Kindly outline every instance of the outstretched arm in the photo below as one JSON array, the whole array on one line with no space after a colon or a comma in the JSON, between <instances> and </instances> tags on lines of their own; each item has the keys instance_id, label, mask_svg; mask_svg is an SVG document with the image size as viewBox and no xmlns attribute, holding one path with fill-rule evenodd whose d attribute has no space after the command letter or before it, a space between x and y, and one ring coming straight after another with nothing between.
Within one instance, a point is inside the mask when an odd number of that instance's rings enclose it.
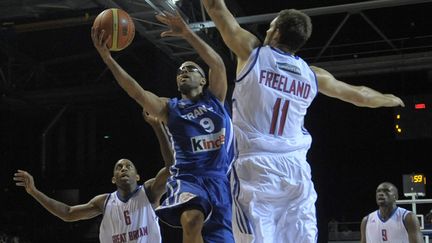
<instances>
[{"instance_id":1,"label":"outstretched arm","mask_svg":"<svg viewBox=\"0 0 432 243\"><path fill-rule=\"evenodd\" d=\"M165 191L166 183L167 179L170 175L169 169L174 161L174 157L169 140L162 127L163 125L159 120L151 115L145 111L143 111L143 115L145 120L151 125L158 139L162 156L164 161L165 167L160 170L156 176L156 177L146 181L144 185L146 189L147 195L149 199L152 204L157 204Z\"/></svg>"},{"instance_id":2,"label":"outstretched arm","mask_svg":"<svg viewBox=\"0 0 432 243\"><path fill-rule=\"evenodd\" d=\"M25 188L26 191L46 209L51 213L65 221L69 222L74 221L93 218L101 214L103 210L104 202L108 194L99 195L90 200L88 203L74 206L70 206L61 202L54 200L38 190L35 186L33 177L27 172L22 170L18 170L14 175L14 180L17 186L21 186Z\"/></svg>"},{"instance_id":3,"label":"outstretched arm","mask_svg":"<svg viewBox=\"0 0 432 243\"><path fill-rule=\"evenodd\" d=\"M150 112L156 116L164 120L166 119L167 109L167 105L168 99L159 97L152 93L143 89L134 78L133 78L113 59L107 46L108 38L104 39L105 34L106 34L104 30L99 31L98 28L92 28L91 35L93 43L98 52L103 60L111 71L115 78L117 82L128 94L131 98L135 99L137 103L139 103L141 107Z\"/></svg>"},{"instance_id":4,"label":"outstretched arm","mask_svg":"<svg viewBox=\"0 0 432 243\"><path fill-rule=\"evenodd\" d=\"M320 92L330 97L337 98L343 101L362 107L368 107L372 108L383 107L387 107L404 106L403 102L400 98L395 96L391 94L383 94L379 92L368 87L362 86L354 86L338 80L331 74L327 71L321 68L311 66L311 69L315 72L318 82L319 93Z\"/></svg>"},{"instance_id":5,"label":"outstretched arm","mask_svg":"<svg viewBox=\"0 0 432 243\"><path fill-rule=\"evenodd\" d=\"M422 234L420 230L420 227L419 222L417 218L414 214L415 213L408 213L405 218L404 221L407 232L408 233L409 243L422 243L424 242Z\"/></svg>"},{"instance_id":6,"label":"outstretched arm","mask_svg":"<svg viewBox=\"0 0 432 243\"><path fill-rule=\"evenodd\" d=\"M215 51L206 43L192 31L184 21L178 12L174 15L167 12L163 15L157 15L156 18L161 22L167 25L171 29L161 33L161 37L172 36L180 36L186 40L197 52L200 56L210 68L209 73L209 90L222 102L224 102L226 94L227 88L227 82L225 66L223 61L219 54Z\"/></svg>"},{"instance_id":7,"label":"outstretched arm","mask_svg":"<svg viewBox=\"0 0 432 243\"><path fill-rule=\"evenodd\" d=\"M366 243L366 227L367 221L367 217L368 216L364 217L361 223L360 231L361 233L361 238L360 243Z\"/></svg>"},{"instance_id":8,"label":"outstretched arm","mask_svg":"<svg viewBox=\"0 0 432 243\"><path fill-rule=\"evenodd\" d=\"M164 124L161 121L144 110L143 111L143 116L145 120L152 128L158 140L160 147L161 154L164 161L165 167L168 168L172 165L173 165L174 160L174 156L172 146L168 136L164 131L163 128Z\"/></svg>"},{"instance_id":9,"label":"outstretched arm","mask_svg":"<svg viewBox=\"0 0 432 243\"><path fill-rule=\"evenodd\" d=\"M250 54L252 50L261 44L257 37L248 31L242 28L232 14L228 9L225 4L224 0L201 0L206 10L210 17L214 22L217 28L221 34L224 41L227 46L237 55L238 61L237 72L242 69Z\"/></svg>"},{"instance_id":10,"label":"outstretched arm","mask_svg":"<svg viewBox=\"0 0 432 243\"><path fill-rule=\"evenodd\" d=\"M165 193L167 180L170 175L169 169L167 167L163 167L158 173L155 177L148 180L145 183L146 192L149 199L150 203L152 203L154 207L157 207L162 196Z\"/></svg>"}]
</instances>

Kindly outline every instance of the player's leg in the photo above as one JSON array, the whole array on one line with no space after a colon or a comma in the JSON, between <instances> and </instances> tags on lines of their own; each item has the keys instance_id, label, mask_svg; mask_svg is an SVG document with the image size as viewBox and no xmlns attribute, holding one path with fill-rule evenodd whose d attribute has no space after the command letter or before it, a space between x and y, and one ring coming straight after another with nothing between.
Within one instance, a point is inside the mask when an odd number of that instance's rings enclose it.
<instances>
[{"instance_id":1,"label":"player's leg","mask_svg":"<svg viewBox=\"0 0 432 243\"><path fill-rule=\"evenodd\" d=\"M203 243L202 230L204 222L204 215L200 210L196 209L188 209L184 211L183 212L180 219L183 231L183 243Z\"/></svg>"},{"instance_id":2,"label":"player's leg","mask_svg":"<svg viewBox=\"0 0 432 243\"><path fill-rule=\"evenodd\" d=\"M257 167L255 155L251 157L243 157L238 159L233 166L231 177L231 182L233 202L233 231L235 239L235 242L248 243L255 242L253 243L271 242L273 236L275 236L275 229L273 217L272 206L266 199L267 197L267 192L263 191L261 186L267 185L268 177Z\"/></svg>"},{"instance_id":3,"label":"player's leg","mask_svg":"<svg viewBox=\"0 0 432 243\"><path fill-rule=\"evenodd\" d=\"M228 178L224 175L217 177L209 177L204 179L204 184L209 195L210 200L212 205L212 211L211 215L207 221L206 221L202 232L203 238L205 242L224 243L234 243L232 228L232 205L231 201L230 188ZM224 178L221 176L225 176Z\"/></svg>"},{"instance_id":4,"label":"player's leg","mask_svg":"<svg viewBox=\"0 0 432 243\"><path fill-rule=\"evenodd\" d=\"M181 175L169 179L167 183L167 197L155 211L160 220L173 227L183 227L184 242L203 242L202 233L202 229L204 222L208 219L211 214L212 208L211 204L208 198L208 193L202 185L202 181L201 179L191 175Z\"/></svg>"},{"instance_id":5,"label":"player's leg","mask_svg":"<svg viewBox=\"0 0 432 243\"><path fill-rule=\"evenodd\" d=\"M280 162L286 165L286 171L290 171L286 174L296 175L283 177L283 191L295 193L295 197L289 197L289 203L282 197L278 203L275 203L276 213L276 242L314 243L316 243L318 231L317 226L315 204L317 196L311 177L309 164L303 159L305 158L302 153L298 153L297 156L291 157L293 156L278 158Z\"/></svg>"},{"instance_id":6,"label":"player's leg","mask_svg":"<svg viewBox=\"0 0 432 243\"><path fill-rule=\"evenodd\" d=\"M241 166L237 166L242 163L238 159L234 163L230 175L230 183L232 199L232 230L234 238L236 243L251 243L254 239L252 222L249 220L249 216L247 214L249 208L241 208L241 200L239 199L240 187L240 179L238 178L237 169L241 169Z\"/></svg>"},{"instance_id":7,"label":"player's leg","mask_svg":"<svg viewBox=\"0 0 432 243\"><path fill-rule=\"evenodd\" d=\"M234 202L234 206L241 208L245 218L249 220L252 227L252 233L254 238L253 242L284 242L289 243L312 242L316 242L316 230L315 207L316 194L313 188L310 173L310 168L305 159L305 153L271 156L250 156L247 158L240 158L234 166L234 168L237 173L237 179L239 186L238 193L233 192ZM250 242L245 234L238 236L236 226L241 218L237 212L233 212L234 216L233 227L237 239L244 240L240 242ZM302 160L296 159L301 156Z\"/></svg>"},{"instance_id":8,"label":"player's leg","mask_svg":"<svg viewBox=\"0 0 432 243\"><path fill-rule=\"evenodd\" d=\"M276 214L278 217L275 222L277 226L276 231L276 242L284 242L307 243L317 243L317 236L318 232L316 218L315 202L317 197L314 188L307 185L313 182L306 182L305 180L303 189L298 191L304 196L299 196L298 200L294 201L294 205L280 205L284 208Z\"/></svg>"},{"instance_id":9,"label":"player's leg","mask_svg":"<svg viewBox=\"0 0 432 243\"><path fill-rule=\"evenodd\" d=\"M253 223L254 243L277 243L276 239L277 235L276 232L275 215L272 209L273 205L267 201L257 200L249 207L249 215L251 216Z\"/></svg>"},{"instance_id":10,"label":"player's leg","mask_svg":"<svg viewBox=\"0 0 432 243\"><path fill-rule=\"evenodd\" d=\"M254 237L252 229L253 227L246 214L243 209L239 206L238 202L233 200L232 211L232 229L234 237L236 243L249 243L254 242Z\"/></svg>"}]
</instances>

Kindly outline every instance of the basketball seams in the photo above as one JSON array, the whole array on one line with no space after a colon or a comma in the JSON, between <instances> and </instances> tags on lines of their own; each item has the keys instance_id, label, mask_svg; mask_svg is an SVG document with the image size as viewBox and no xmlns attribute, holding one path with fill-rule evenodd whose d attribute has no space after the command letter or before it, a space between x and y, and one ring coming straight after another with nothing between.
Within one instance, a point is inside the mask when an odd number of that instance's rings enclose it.
<instances>
[{"instance_id":1,"label":"basketball seams","mask_svg":"<svg viewBox=\"0 0 432 243\"><path fill-rule=\"evenodd\" d=\"M113 8L112 11L112 32L112 45L111 50L116 51L118 51L118 40L119 18L119 14L117 10L118 9Z\"/></svg>"},{"instance_id":2,"label":"basketball seams","mask_svg":"<svg viewBox=\"0 0 432 243\"><path fill-rule=\"evenodd\" d=\"M112 13L110 9L109 9L102 11L102 15L100 21L100 26L99 26L101 30L104 29L107 36L104 37L107 38L109 34L110 35L112 31L111 26L105 26L108 20L112 19ZM110 47L112 46L112 39L111 39L107 41L107 46Z\"/></svg>"},{"instance_id":3,"label":"basketball seams","mask_svg":"<svg viewBox=\"0 0 432 243\"><path fill-rule=\"evenodd\" d=\"M123 10L114 8L110 8L103 11L97 16L93 23L93 27L97 27L100 31L105 30L105 40L109 35L110 37L107 41L107 46L110 51L118 51L122 50L128 46L133 40L135 33L135 27L131 17L130 17L128 13Z\"/></svg>"}]
</instances>

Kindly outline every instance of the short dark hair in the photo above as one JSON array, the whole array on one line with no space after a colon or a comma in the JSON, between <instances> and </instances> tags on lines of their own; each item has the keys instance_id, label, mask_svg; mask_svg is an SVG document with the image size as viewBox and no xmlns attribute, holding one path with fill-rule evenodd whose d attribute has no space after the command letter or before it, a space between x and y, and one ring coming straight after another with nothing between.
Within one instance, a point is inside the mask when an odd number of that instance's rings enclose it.
<instances>
[{"instance_id":1,"label":"short dark hair","mask_svg":"<svg viewBox=\"0 0 432 243\"><path fill-rule=\"evenodd\" d=\"M397 195L398 195L398 189L393 183L386 181L382 183L379 185L385 184L392 188L393 188L393 192Z\"/></svg>"},{"instance_id":2,"label":"short dark hair","mask_svg":"<svg viewBox=\"0 0 432 243\"><path fill-rule=\"evenodd\" d=\"M311 34L312 30L312 25L310 17L304 13L298 10L292 9L285 9L280 12L275 23L275 27L279 30L280 36L279 43L285 46L289 49L294 52L298 51L306 42L309 38Z\"/></svg>"}]
</instances>

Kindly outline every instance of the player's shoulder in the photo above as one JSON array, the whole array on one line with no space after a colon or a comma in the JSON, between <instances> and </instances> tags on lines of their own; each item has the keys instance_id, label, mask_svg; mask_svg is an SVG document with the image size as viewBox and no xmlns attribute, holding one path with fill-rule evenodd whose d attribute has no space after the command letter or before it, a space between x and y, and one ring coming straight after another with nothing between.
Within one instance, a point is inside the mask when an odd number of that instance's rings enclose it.
<instances>
[{"instance_id":1,"label":"player's shoulder","mask_svg":"<svg viewBox=\"0 0 432 243\"><path fill-rule=\"evenodd\" d=\"M366 220L376 217L378 217L378 210L375 210L367 214L364 218L368 219Z\"/></svg>"},{"instance_id":2,"label":"player's shoulder","mask_svg":"<svg viewBox=\"0 0 432 243\"><path fill-rule=\"evenodd\" d=\"M96 196L90 201L91 203L102 211L105 205L107 200L108 200L111 195L111 193L103 193L105 194L100 194Z\"/></svg>"},{"instance_id":3,"label":"player's shoulder","mask_svg":"<svg viewBox=\"0 0 432 243\"><path fill-rule=\"evenodd\" d=\"M404 208L402 208L398 207L398 210L403 220L407 220L405 219L410 217L412 218L416 218L416 215L411 211Z\"/></svg>"},{"instance_id":4,"label":"player's shoulder","mask_svg":"<svg viewBox=\"0 0 432 243\"><path fill-rule=\"evenodd\" d=\"M96 201L104 201L110 197L111 193L104 193L102 194L97 195L91 200Z\"/></svg>"},{"instance_id":5,"label":"player's shoulder","mask_svg":"<svg viewBox=\"0 0 432 243\"><path fill-rule=\"evenodd\" d=\"M361 222L363 223L367 223L368 220L372 217L373 213L374 212L370 213L366 215L363 217Z\"/></svg>"},{"instance_id":6,"label":"player's shoulder","mask_svg":"<svg viewBox=\"0 0 432 243\"><path fill-rule=\"evenodd\" d=\"M205 100L210 100L218 103L222 103L222 101L210 90L207 89L203 91L202 99L203 98Z\"/></svg>"}]
</instances>

